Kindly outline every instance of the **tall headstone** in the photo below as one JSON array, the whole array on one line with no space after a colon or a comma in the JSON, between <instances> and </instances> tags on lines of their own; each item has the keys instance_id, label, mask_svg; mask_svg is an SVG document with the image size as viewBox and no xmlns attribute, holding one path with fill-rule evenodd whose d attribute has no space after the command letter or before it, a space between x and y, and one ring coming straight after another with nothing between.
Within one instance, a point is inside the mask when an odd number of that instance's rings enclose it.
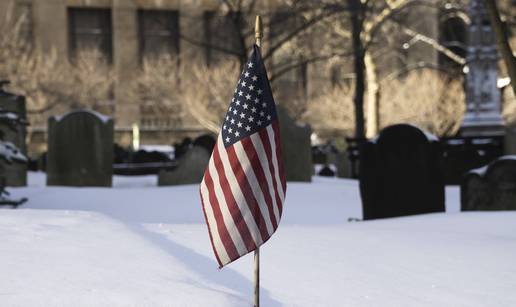
<instances>
[{"instance_id":1,"label":"tall headstone","mask_svg":"<svg viewBox=\"0 0 516 307\"><path fill-rule=\"evenodd\" d=\"M461 207L462 211L480 210L516 210L516 156L503 156L486 166L478 169L473 170L467 173L461 185Z\"/></svg>"},{"instance_id":2,"label":"tall headstone","mask_svg":"<svg viewBox=\"0 0 516 307\"><path fill-rule=\"evenodd\" d=\"M504 125L501 113L500 91L497 87L497 78L498 74L497 65L497 53L495 35L490 24L488 13L485 8L482 0L471 0L468 8L471 21L469 28L469 40L467 52L467 66L469 71L466 76L466 112L461 127L461 135L466 136L496 136L503 135L504 131Z\"/></svg>"},{"instance_id":3,"label":"tall headstone","mask_svg":"<svg viewBox=\"0 0 516 307\"><path fill-rule=\"evenodd\" d=\"M286 110L279 106L277 109L279 119L281 140L282 157L284 161L286 181L295 181L310 182L313 172L311 141L310 139L312 131L309 125L299 125L287 114Z\"/></svg>"},{"instance_id":4,"label":"tall headstone","mask_svg":"<svg viewBox=\"0 0 516 307\"><path fill-rule=\"evenodd\" d=\"M6 81L0 81L0 109L16 114L18 117L24 121L26 120L26 104L25 97L5 92L2 87L9 83ZM8 164L4 161L0 161L0 169L3 169L6 186L25 186L27 183L27 163L18 163ZM13 144L25 155L27 154L26 135L26 127L22 125L17 126L15 130L11 129L7 125L0 123L0 130L3 135L2 139Z\"/></svg>"},{"instance_id":5,"label":"tall headstone","mask_svg":"<svg viewBox=\"0 0 516 307\"><path fill-rule=\"evenodd\" d=\"M49 118L48 127L47 181L47 185L76 186L112 186L112 175L114 123L112 119L97 112L89 110L77 110L60 117L54 116Z\"/></svg>"},{"instance_id":6,"label":"tall headstone","mask_svg":"<svg viewBox=\"0 0 516 307\"><path fill-rule=\"evenodd\" d=\"M435 136L429 134L414 126L402 124L387 127L382 130L377 138L362 144L360 151L360 191L363 208L363 216L364 220L444 211L444 186L443 177L440 166L441 152L439 141Z\"/></svg>"}]
</instances>

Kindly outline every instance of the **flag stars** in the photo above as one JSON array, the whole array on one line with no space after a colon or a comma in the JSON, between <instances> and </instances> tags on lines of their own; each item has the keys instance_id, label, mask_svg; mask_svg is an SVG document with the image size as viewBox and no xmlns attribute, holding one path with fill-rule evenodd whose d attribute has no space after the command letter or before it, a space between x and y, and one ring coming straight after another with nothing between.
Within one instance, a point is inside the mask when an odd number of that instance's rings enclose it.
<instances>
[{"instance_id":1,"label":"flag stars","mask_svg":"<svg viewBox=\"0 0 516 307\"><path fill-rule=\"evenodd\" d=\"M241 118L245 118L245 114L242 112L240 115Z\"/></svg>"},{"instance_id":2,"label":"flag stars","mask_svg":"<svg viewBox=\"0 0 516 307\"><path fill-rule=\"evenodd\" d=\"M249 75L249 72L246 71L244 74L245 77L249 77L250 73ZM254 81L254 80L253 79L253 81Z\"/></svg>"},{"instance_id":3,"label":"flag stars","mask_svg":"<svg viewBox=\"0 0 516 307\"><path fill-rule=\"evenodd\" d=\"M250 131L251 129L252 128L248 125L245 127L246 131Z\"/></svg>"},{"instance_id":4,"label":"flag stars","mask_svg":"<svg viewBox=\"0 0 516 307\"><path fill-rule=\"evenodd\" d=\"M241 102L238 100L237 99L235 103L237 104L235 105L240 105Z\"/></svg>"},{"instance_id":5,"label":"flag stars","mask_svg":"<svg viewBox=\"0 0 516 307\"><path fill-rule=\"evenodd\" d=\"M263 91L262 89L258 89L258 95L260 95L264 92Z\"/></svg>"},{"instance_id":6,"label":"flag stars","mask_svg":"<svg viewBox=\"0 0 516 307\"><path fill-rule=\"evenodd\" d=\"M239 137L240 133L241 132L236 131L235 134L236 137Z\"/></svg>"},{"instance_id":7,"label":"flag stars","mask_svg":"<svg viewBox=\"0 0 516 307\"><path fill-rule=\"evenodd\" d=\"M252 68L253 67L253 63L251 62L249 62L248 65L249 68Z\"/></svg>"},{"instance_id":8,"label":"flag stars","mask_svg":"<svg viewBox=\"0 0 516 307\"><path fill-rule=\"evenodd\" d=\"M241 91L239 91L238 94L239 96L243 96L243 92Z\"/></svg>"},{"instance_id":9,"label":"flag stars","mask_svg":"<svg viewBox=\"0 0 516 307\"><path fill-rule=\"evenodd\" d=\"M254 91L254 85L250 84L252 85L247 86L250 88L248 89L252 91L253 89Z\"/></svg>"},{"instance_id":10,"label":"flag stars","mask_svg":"<svg viewBox=\"0 0 516 307\"><path fill-rule=\"evenodd\" d=\"M245 104L241 107L243 107L243 109L247 110L248 109L248 105L246 104Z\"/></svg>"},{"instance_id":11,"label":"flag stars","mask_svg":"<svg viewBox=\"0 0 516 307\"><path fill-rule=\"evenodd\" d=\"M255 75L251 78L252 80L253 81L257 81L258 77Z\"/></svg>"},{"instance_id":12,"label":"flag stars","mask_svg":"<svg viewBox=\"0 0 516 307\"><path fill-rule=\"evenodd\" d=\"M259 103L259 99L257 98L255 98L254 101L255 103Z\"/></svg>"},{"instance_id":13,"label":"flag stars","mask_svg":"<svg viewBox=\"0 0 516 307\"><path fill-rule=\"evenodd\" d=\"M238 115L236 114L238 113L236 109L235 109L232 111L234 115Z\"/></svg>"},{"instance_id":14,"label":"flag stars","mask_svg":"<svg viewBox=\"0 0 516 307\"><path fill-rule=\"evenodd\" d=\"M251 116L248 118L249 122L253 122L254 121L254 117Z\"/></svg>"},{"instance_id":15,"label":"flag stars","mask_svg":"<svg viewBox=\"0 0 516 307\"><path fill-rule=\"evenodd\" d=\"M245 96L247 100L250 100L251 98L251 96L252 95L248 94Z\"/></svg>"},{"instance_id":16,"label":"flag stars","mask_svg":"<svg viewBox=\"0 0 516 307\"><path fill-rule=\"evenodd\" d=\"M260 120L258 120L257 123L260 127L262 125L262 121Z\"/></svg>"},{"instance_id":17,"label":"flag stars","mask_svg":"<svg viewBox=\"0 0 516 307\"><path fill-rule=\"evenodd\" d=\"M261 117L265 116L265 112L263 111L262 111L259 113Z\"/></svg>"},{"instance_id":18,"label":"flag stars","mask_svg":"<svg viewBox=\"0 0 516 307\"><path fill-rule=\"evenodd\" d=\"M257 109L254 107L252 108L251 109L252 113L256 113Z\"/></svg>"},{"instance_id":19,"label":"flag stars","mask_svg":"<svg viewBox=\"0 0 516 307\"><path fill-rule=\"evenodd\" d=\"M267 105L264 101L262 104L263 109L264 107L265 109Z\"/></svg>"},{"instance_id":20,"label":"flag stars","mask_svg":"<svg viewBox=\"0 0 516 307\"><path fill-rule=\"evenodd\" d=\"M236 123L235 122L234 118L233 120L232 118L230 122L232 123L230 124L232 124Z\"/></svg>"},{"instance_id":21,"label":"flag stars","mask_svg":"<svg viewBox=\"0 0 516 307\"><path fill-rule=\"evenodd\" d=\"M231 129L230 127L228 130L229 133L232 133L233 131L232 127Z\"/></svg>"},{"instance_id":22,"label":"flag stars","mask_svg":"<svg viewBox=\"0 0 516 307\"><path fill-rule=\"evenodd\" d=\"M269 115L267 115L267 120L271 120L271 116Z\"/></svg>"},{"instance_id":23,"label":"flag stars","mask_svg":"<svg viewBox=\"0 0 516 307\"><path fill-rule=\"evenodd\" d=\"M245 87L247 83L244 81L242 83L241 81L241 86L244 87Z\"/></svg>"},{"instance_id":24,"label":"flag stars","mask_svg":"<svg viewBox=\"0 0 516 307\"><path fill-rule=\"evenodd\" d=\"M229 143L230 142L230 138L228 137L226 137L225 141L226 139L226 143Z\"/></svg>"},{"instance_id":25,"label":"flag stars","mask_svg":"<svg viewBox=\"0 0 516 307\"><path fill-rule=\"evenodd\" d=\"M238 128L242 128L242 125L244 125L240 122L238 122L237 125Z\"/></svg>"}]
</instances>

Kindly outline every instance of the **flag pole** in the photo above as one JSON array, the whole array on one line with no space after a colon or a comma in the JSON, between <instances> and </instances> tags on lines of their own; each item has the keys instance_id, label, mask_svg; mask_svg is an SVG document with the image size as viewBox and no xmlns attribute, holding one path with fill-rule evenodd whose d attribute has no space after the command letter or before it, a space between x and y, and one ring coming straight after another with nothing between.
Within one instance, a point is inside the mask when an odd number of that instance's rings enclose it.
<instances>
[{"instance_id":1,"label":"flag pole","mask_svg":"<svg viewBox=\"0 0 516 307\"><path fill-rule=\"evenodd\" d=\"M259 307L259 303L260 273L260 251L258 246L254 252L254 307ZM261 17L260 15L257 15L255 21L255 40L257 47L261 48L262 37L263 33L263 29Z\"/></svg>"}]
</instances>

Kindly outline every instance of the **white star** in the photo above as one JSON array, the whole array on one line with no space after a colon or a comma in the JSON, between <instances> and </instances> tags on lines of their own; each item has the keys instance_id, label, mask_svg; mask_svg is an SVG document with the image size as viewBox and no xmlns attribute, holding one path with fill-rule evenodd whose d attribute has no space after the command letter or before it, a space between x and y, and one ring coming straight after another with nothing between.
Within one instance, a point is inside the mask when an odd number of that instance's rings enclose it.
<instances>
[{"instance_id":1,"label":"white star","mask_svg":"<svg viewBox=\"0 0 516 307\"><path fill-rule=\"evenodd\" d=\"M252 78L253 81L257 81L258 78L255 74Z\"/></svg>"},{"instance_id":2,"label":"white star","mask_svg":"<svg viewBox=\"0 0 516 307\"><path fill-rule=\"evenodd\" d=\"M230 133L232 133L233 129L231 128L229 128L228 131Z\"/></svg>"},{"instance_id":3,"label":"white star","mask_svg":"<svg viewBox=\"0 0 516 307\"><path fill-rule=\"evenodd\" d=\"M246 115L242 112L240 115L241 118L244 118L245 116Z\"/></svg>"},{"instance_id":4,"label":"white star","mask_svg":"<svg viewBox=\"0 0 516 307\"><path fill-rule=\"evenodd\" d=\"M226 130L226 125L223 125L223 130Z\"/></svg>"},{"instance_id":5,"label":"white star","mask_svg":"<svg viewBox=\"0 0 516 307\"><path fill-rule=\"evenodd\" d=\"M250 74L246 71L244 75L246 76L244 77L248 77L249 75Z\"/></svg>"},{"instance_id":6,"label":"white star","mask_svg":"<svg viewBox=\"0 0 516 307\"><path fill-rule=\"evenodd\" d=\"M238 100L236 100L236 105L240 105L240 101Z\"/></svg>"},{"instance_id":7,"label":"white star","mask_svg":"<svg viewBox=\"0 0 516 307\"><path fill-rule=\"evenodd\" d=\"M237 125L240 129L242 127L242 123L240 122L238 122Z\"/></svg>"},{"instance_id":8,"label":"white star","mask_svg":"<svg viewBox=\"0 0 516 307\"><path fill-rule=\"evenodd\" d=\"M246 131L250 131L251 129L251 127L249 126L247 126L245 127Z\"/></svg>"},{"instance_id":9,"label":"white star","mask_svg":"<svg viewBox=\"0 0 516 307\"><path fill-rule=\"evenodd\" d=\"M267 120L270 120L271 118L271 116L269 114L267 117Z\"/></svg>"},{"instance_id":10,"label":"white star","mask_svg":"<svg viewBox=\"0 0 516 307\"><path fill-rule=\"evenodd\" d=\"M266 102L262 103L262 107L264 108L268 105L265 103Z\"/></svg>"},{"instance_id":11,"label":"white star","mask_svg":"<svg viewBox=\"0 0 516 307\"><path fill-rule=\"evenodd\" d=\"M228 137L226 137L226 142L229 143L230 142L230 138Z\"/></svg>"},{"instance_id":12,"label":"white star","mask_svg":"<svg viewBox=\"0 0 516 307\"><path fill-rule=\"evenodd\" d=\"M256 122L258 123L257 124L260 126L262 123L262 121L260 120Z\"/></svg>"},{"instance_id":13,"label":"white star","mask_svg":"<svg viewBox=\"0 0 516 307\"><path fill-rule=\"evenodd\" d=\"M245 87L247 83L244 81L240 84L244 87Z\"/></svg>"},{"instance_id":14,"label":"white star","mask_svg":"<svg viewBox=\"0 0 516 307\"><path fill-rule=\"evenodd\" d=\"M259 115L263 117L265 114L262 110L259 114L261 114Z\"/></svg>"},{"instance_id":15,"label":"white star","mask_svg":"<svg viewBox=\"0 0 516 307\"><path fill-rule=\"evenodd\" d=\"M254 101L255 103L259 103L259 99L257 98L255 98Z\"/></svg>"},{"instance_id":16,"label":"white star","mask_svg":"<svg viewBox=\"0 0 516 307\"><path fill-rule=\"evenodd\" d=\"M240 96L244 95L243 94L242 90L241 92L240 90L238 94L240 95L238 96Z\"/></svg>"},{"instance_id":17,"label":"white star","mask_svg":"<svg viewBox=\"0 0 516 307\"><path fill-rule=\"evenodd\" d=\"M246 104L244 104L243 107L244 109L248 109L248 105Z\"/></svg>"},{"instance_id":18,"label":"white star","mask_svg":"<svg viewBox=\"0 0 516 307\"><path fill-rule=\"evenodd\" d=\"M262 89L258 89L258 95L261 95L263 91Z\"/></svg>"},{"instance_id":19,"label":"white star","mask_svg":"<svg viewBox=\"0 0 516 307\"><path fill-rule=\"evenodd\" d=\"M256 113L256 108L254 107L250 110L254 113Z\"/></svg>"},{"instance_id":20,"label":"white star","mask_svg":"<svg viewBox=\"0 0 516 307\"><path fill-rule=\"evenodd\" d=\"M248 65L249 68L252 68L253 67L253 63L251 62L249 62Z\"/></svg>"},{"instance_id":21,"label":"white star","mask_svg":"<svg viewBox=\"0 0 516 307\"><path fill-rule=\"evenodd\" d=\"M254 121L254 117L250 116L248 120L250 121L248 122L253 122Z\"/></svg>"},{"instance_id":22,"label":"white star","mask_svg":"<svg viewBox=\"0 0 516 307\"><path fill-rule=\"evenodd\" d=\"M230 106L229 111L232 111L232 107L231 108Z\"/></svg>"},{"instance_id":23,"label":"white star","mask_svg":"<svg viewBox=\"0 0 516 307\"><path fill-rule=\"evenodd\" d=\"M226 116L226 120L229 120L229 116Z\"/></svg>"},{"instance_id":24,"label":"white star","mask_svg":"<svg viewBox=\"0 0 516 307\"><path fill-rule=\"evenodd\" d=\"M234 118L233 120L232 118L230 122L232 123L230 124L232 124L236 123L235 122Z\"/></svg>"},{"instance_id":25,"label":"white star","mask_svg":"<svg viewBox=\"0 0 516 307\"><path fill-rule=\"evenodd\" d=\"M237 110L235 109L232 111L235 116L237 114Z\"/></svg>"},{"instance_id":26,"label":"white star","mask_svg":"<svg viewBox=\"0 0 516 307\"><path fill-rule=\"evenodd\" d=\"M253 86L252 84L248 86L249 88L249 90L254 90L254 84Z\"/></svg>"},{"instance_id":27,"label":"white star","mask_svg":"<svg viewBox=\"0 0 516 307\"><path fill-rule=\"evenodd\" d=\"M241 134L237 131L235 133L236 138L237 137Z\"/></svg>"},{"instance_id":28,"label":"white star","mask_svg":"<svg viewBox=\"0 0 516 307\"><path fill-rule=\"evenodd\" d=\"M235 98L232 98L232 102L236 101L235 100Z\"/></svg>"},{"instance_id":29,"label":"white star","mask_svg":"<svg viewBox=\"0 0 516 307\"><path fill-rule=\"evenodd\" d=\"M247 100L250 100L251 99L251 95L249 94L247 94L246 97Z\"/></svg>"}]
</instances>

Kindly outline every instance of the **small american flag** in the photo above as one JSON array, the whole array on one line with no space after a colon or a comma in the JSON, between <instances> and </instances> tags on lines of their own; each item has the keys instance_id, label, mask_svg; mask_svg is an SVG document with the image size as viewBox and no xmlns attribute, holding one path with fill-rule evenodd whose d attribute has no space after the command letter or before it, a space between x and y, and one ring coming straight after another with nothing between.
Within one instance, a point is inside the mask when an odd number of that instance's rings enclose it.
<instances>
[{"instance_id":1,"label":"small american flag","mask_svg":"<svg viewBox=\"0 0 516 307\"><path fill-rule=\"evenodd\" d=\"M286 183L280 145L280 136L276 109L266 72L260 53L259 47L255 45L254 50L240 77L215 146L200 187L201 198L212 245L218 262L221 267L254 250L267 241L277 228L281 217L286 188Z\"/></svg>"}]
</instances>

